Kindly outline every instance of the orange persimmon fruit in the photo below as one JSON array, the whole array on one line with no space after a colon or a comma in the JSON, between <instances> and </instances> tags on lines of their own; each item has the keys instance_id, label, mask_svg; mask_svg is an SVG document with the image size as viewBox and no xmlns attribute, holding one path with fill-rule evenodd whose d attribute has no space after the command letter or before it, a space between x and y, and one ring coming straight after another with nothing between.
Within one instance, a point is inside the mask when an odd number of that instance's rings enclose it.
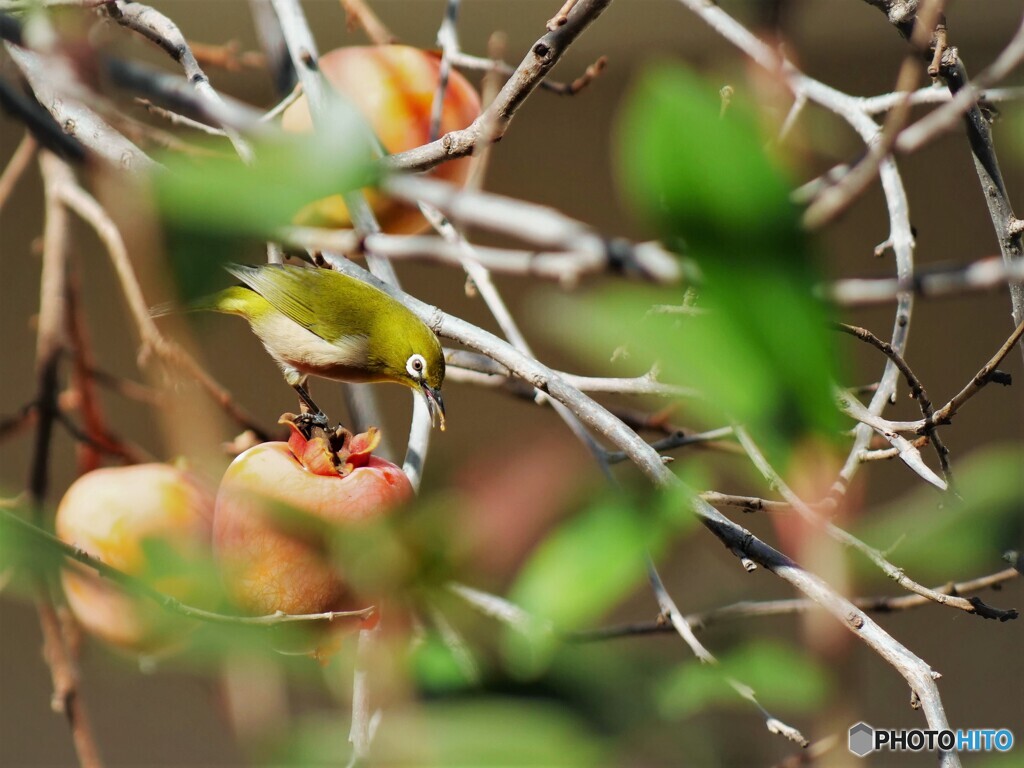
<instances>
[{"instance_id":1,"label":"orange persimmon fruit","mask_svg":"<svg viewBox=\"0 0 1024 768\"><path fill-rule=\"evenodd\" d=\"M230 595L248 612L265 616L279 611L289 615L364 608L367 597L352 595L345 578L344 565L330 558L330 535L383 516L413 496L411 482L399 467L370 453L380 440L376 429L354 436L347 433L332 442L323 436L307 439L288 413L282 420L293 429L289 442L269 442L254 446L237 457L226 471L217 496L213 538L214 548Z\"/></svg>"},{"instance_id":2,"label":"orange persimmon fruit","mask_svg":"<svg viewBox=\"0 0 1024 768\"><path fill-rule=\"evenodd\" d=\"M156 590L186 603L202 602L206 586L192 564L209 558L210 537L213 512L213 495L188 471L168 464L154 463L130 466L98 469L81 476L71 485L60 502L56 517L57 537L94 558L142 580ZM133 595L81 564L71 564L62 573L62 584L72 613L87 632L123 650L143 654L154 654L174 646L194 624L146 597Z\"/></svg>"}]
</instances>

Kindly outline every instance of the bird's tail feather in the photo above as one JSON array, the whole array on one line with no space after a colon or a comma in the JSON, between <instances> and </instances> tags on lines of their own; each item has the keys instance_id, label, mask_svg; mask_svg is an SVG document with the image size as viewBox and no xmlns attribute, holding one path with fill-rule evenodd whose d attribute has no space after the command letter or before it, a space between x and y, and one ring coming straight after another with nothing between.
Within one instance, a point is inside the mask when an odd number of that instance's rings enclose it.
<instances>
[{"instance_id":1,"label":"bird's tail feather","mask_svg":"<svg viewBox=\"0 0 1024 768\"><path fill-rule=\"evenodd\" d=\"M249 289L239 286L234 286L219 292L193 300L182 307L173 302L167 302L156 305L150 308L150 315L155 318L182 312L188 312L211 311L232 314L248 315L246 299L251 299L252 293Z\"/></svg>"}]
</instances>

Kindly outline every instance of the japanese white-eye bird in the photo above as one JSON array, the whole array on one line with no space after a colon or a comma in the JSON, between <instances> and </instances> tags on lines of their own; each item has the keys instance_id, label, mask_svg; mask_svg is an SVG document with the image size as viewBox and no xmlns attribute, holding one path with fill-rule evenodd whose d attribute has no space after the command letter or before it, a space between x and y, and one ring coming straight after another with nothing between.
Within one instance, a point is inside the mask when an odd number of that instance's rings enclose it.
<instances>
[{"instance_id":1,"label":"japanese white-eye bird","mask_svg":"<svg viewBox=\"0 0 1024 768\"><path fill-rule=\"evenodd\" d=\"M199 301L192 308L242 316L281 369L288 384L293 387L312 412L315 423L326 424L326 417L311 399L305 385L308 375L345 382L391 382L404 385L423 394L433 422L439 420L442 431L445 427L445 410L440 390L445 376L444 356L437 336L409 309L380 290L354 278L329 269L282 265L247 266L228 265L225 269L242 283Z\"/></svg>"}]
</instances>

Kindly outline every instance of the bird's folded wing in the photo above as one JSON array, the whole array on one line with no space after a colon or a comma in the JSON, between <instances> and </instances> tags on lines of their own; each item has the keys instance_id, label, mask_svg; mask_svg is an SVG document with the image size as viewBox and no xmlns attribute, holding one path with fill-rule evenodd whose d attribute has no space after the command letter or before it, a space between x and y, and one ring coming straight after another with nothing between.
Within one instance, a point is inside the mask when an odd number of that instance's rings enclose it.
<instances>
[{"instance_id":1,"label":"bird's folded wing","mask_svg":"<svg viewBox=\"0 0 1024 768\"><path fill-rule=\"evenodd\" d=\"M267 300L270 305L296 323L323 339L333 342L337 333L332 332L329 324L324 323L316 307L318 292L314 283L314 271L292 266L268 266L256 267L232 264L225 267L229 273Z\"/></svg>"}]
</instances>

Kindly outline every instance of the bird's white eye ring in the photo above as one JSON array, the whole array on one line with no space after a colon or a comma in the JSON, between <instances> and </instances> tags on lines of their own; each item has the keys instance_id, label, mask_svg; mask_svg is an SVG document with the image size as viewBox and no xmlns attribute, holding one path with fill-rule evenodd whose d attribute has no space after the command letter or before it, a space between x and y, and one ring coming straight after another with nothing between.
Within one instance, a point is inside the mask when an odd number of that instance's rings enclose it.
<instances>
[{"instance_id":1,"label":"bird's white eye ring","mask_svg":"<svg viewBox=\"0 0 1024 768\"><path fill-rule=\"evenodd\" d=\"M420 354L413 354L408 360L406 365L407 371L413 378L419 379L423 377L426 367L426 361Z\"/></svg>"}]
</instances>

